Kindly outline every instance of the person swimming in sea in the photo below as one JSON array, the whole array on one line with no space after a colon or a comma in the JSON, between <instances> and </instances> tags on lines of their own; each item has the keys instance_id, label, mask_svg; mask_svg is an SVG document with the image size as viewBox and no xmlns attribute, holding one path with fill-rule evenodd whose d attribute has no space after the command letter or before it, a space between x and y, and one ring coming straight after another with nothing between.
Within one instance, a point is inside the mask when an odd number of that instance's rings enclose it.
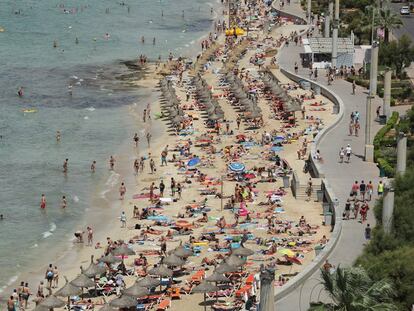
<instances>
[{"instance_id":1,"label":"person swimming in sea","mask_svg":"<svg viewBox=\"0 0 414 311\"><path fill-rule=\"evenodd\" d=\"M42 194L41 197L40 207L41 209L45 209L46 207L46 199L45 194Z\"/></svg>"},{"instance_id":2,"label":"person swimming in sea","mask_svg":"<svg viewBox=\"0 0 414 311\"><path fill-rule=\"evenodd\" d=\"M95 173L96 167L96 162L95 159L92 163L90 168L92 173Z\"/></svg>"},{"instance_id":3,"label":"person swimming in sea","mask_svg":"<svg viewBox=\"0 0 414 311\"><path fill-rule=\"evenodd\" d=\"M20 87L18 91L18 95L19 97L23 97L24 93L23 92L23 87Z\"/></svg>"}]
</instances>

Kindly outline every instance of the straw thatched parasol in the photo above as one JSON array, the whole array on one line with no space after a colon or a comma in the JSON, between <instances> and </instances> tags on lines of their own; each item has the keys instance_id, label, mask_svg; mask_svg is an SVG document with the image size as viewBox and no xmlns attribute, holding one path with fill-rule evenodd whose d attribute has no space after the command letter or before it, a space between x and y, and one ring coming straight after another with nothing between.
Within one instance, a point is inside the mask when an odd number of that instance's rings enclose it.
<instances>
[{"instance_id":1,"label":"straw thatched parasol","mask_svg":"<svg viewBox=\"0 0 414 311\"><path fill-rule=\"evenodd\" d=\"M110 302L110 306L118 308L127 308L134 307L137 305L137 301L134 297L124 295L120 297L115 299Z\"/></svg>"},{"instance_id":2,"label":"straw thatched parasol","mask_svg":"<svg viewBox=\"0 0 414 311\"><path fill-rule=\"evenodd\" d=\"M55 296L53 295L51 295L47 297L39 304L43 307L49 308L50 309L63 307L65 304L65 302L59 299Z\"/></svg>"},{"instance_id":3,"label":"straw thatched parasol","mask_svg":"<svg viewBox=\"0 0 414 311\"><path fill-rule=\"evenodd\" d=\"M108 255L103 257L97 260L100 262L103 262L108 264L112 264L117 262L121 262L122 260L121 258L113 256L114 255L110 254Z\"/></svg>"},{"instance_id":4,"label":"straw thatched parasol","mask_svg":"<svg viewBox=\"0 0 414 311\"><path fill-rule=\"evenodd\" d=\"M93 287L95 286L95 282L93 281L83 273L83 269L81 266L81 274L78 275L75 279L70 282L71 284L77 287L84 288Z\"/></svg>"},{"instance_id":5,"label":"straw thatched parasol","mask_svg":"<svg viewBox=\"0 0 414 311\"><path fill-rule=\"evenodd\" d=\"M172 254L163 259L162 263L168 266L172 266L176 267L177 266L181 266L185 264L185 260L184 260L176 255L174 254Z\"/></svg>"},{"instance_id":6,"label":"straw thatched parasol","mask_svg":"<svg viewBox=\"0 0 414 311\"><path fill-rule=\"evenodd\" d=\"M156 267L155 267L147 272L152 275L157 275L161 277L170 277L173 275L173 271L169 269L164 265L160 265Z\"/></svg>"},{"instance_id":7,"label":"straw thatched parasol","mask_svg":"<svg viewBox=\"0 0 414 311\"><path fill-rule=\"evenodd\" d=\"M227 273L234 272L238 270L237 267L227 264L229 263L223 262L216 268L215 272L222 273Z\"/></svg>"},{"instance_id":8,"label":"straw thatched parasol","mask_svg":"<svg viewBox=\"0 0 414 311\"><path fill-rule=\"evenodd\" d=\"M232 255L225 259L225 260L228 264L235 267L239 267L243 266L246 262L246 260L241 258L234 255Z\"/></svg>"},{"instance_id":9,"label":"straw thatched parasol","mask_svg":"<svg viewBox=\"0 0 414 311\"><path fill-rule=\"evenodd\" d=\"M241 247L234 249L232 249L232 254L237 256L241 256L245 257L253 255L255 252L253 250L246 248L242 246Z\"/></svg>"},{"instance_id":10,"label":"straw thatched parasol","mask_svg":"<svg viewBox=\"0 0 414 311\"><path fill-rule=\"evenodd\" d=\"M92 254L91 258L91 262L88 268L82 272L86 275L86 276L91 278L102 274L106 272L106 268L97 264L96 265L93 261L94 256Z\"/></svg>"},{"instance_id":11,"label":"straw thatched parasol","mask_svg":"<svg viewBox=\"0 0 414 311\"><path fill-rule=\"evenodd\" d=\"M56 296L61 297L67 297L68 299L68 306L70 306L70 297L73 296L82 294L82 289L68 282L68 280L66 276L64 276L66 282L64 286L55 293Z\"/></svg>"},{"instance_id":12,"label":"straw thatched parasol","mask_svg":"<svg viewBox=\"0 0 414 311\"><path fill-rule=\"evenodd\" d=\"M206 294L210 292L216 292L220 289L218 287L212 284L205 281L202 282L192 290L192 292L197 293L203 293L204 295L204 310L208 309L207 308L206 303Z\"/></svg>"},{"instance_id":13,"label":"straw thatched parasol","mask_svg":"<svg viewBox=\"0 0 414 311\"><path fill-rule=\"evenodd\" d=\"M123 295L132 296L130 297L138 298L146 296L149 293L147 288L141 286L137 283L133 283L135 284L128 288L123 291Z\"/></svg>"},{"instance_id":14,"label":"straw thatched parasol","mask_svg":"<svg viewBox=\"0 0 414 311\"><path fill-rule=\"evenodd\" d=\"M114 249L111 253L115 256L122 256L122 257L130 255L135 255L135 251L134 251L127 246L128 245L123 244L122 245Z\"/></svg>"},{"instance_id":15,"label":"straw thatched parasol","mask_svg":"<svg viewBox=\"0 0 414 311\"><path fill-rule=\"evenodd\" d=\"M182 257L188 257L193 255L193 251L190 250L185 248L184 246L180 245L174 251L173 249L173 253L177 256Z\"/></svg>"},{"instance_id":16,"label":"straw thatched parasol","mask_svg":"<svg viewBox=\"0 0 414 311\"><path fill-rule=\"evenodd\" d=\"M136 285L137 284L142 287L148 288L152 288L157 286L161 284L160 280L149 276L147 276L141 279L136 281Z\"/></svg>"},{"instance_id":17,"label":"straw thatched parasol","mask_svg":"<svg viewBox=\"0 0 414 311\"><path fill-rule=\"evenodd\" d=\"M227 283L232 281L221 273L214 271L212 275L211 275L205 279L208 282L225 282Z\"/></svg>"}]
</instances>

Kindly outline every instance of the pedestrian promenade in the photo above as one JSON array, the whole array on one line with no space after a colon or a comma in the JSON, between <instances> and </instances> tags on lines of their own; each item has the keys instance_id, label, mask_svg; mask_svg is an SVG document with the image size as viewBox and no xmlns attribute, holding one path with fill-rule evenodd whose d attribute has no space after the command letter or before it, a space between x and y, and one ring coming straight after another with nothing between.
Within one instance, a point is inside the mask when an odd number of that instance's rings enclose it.
<instances>
[{"instance_id":1,"label":"pedestrian promenade","mask_svg":"<svg viewBox=\"0 0 414 311\"><path fill-rule=\"evenodd\" d=\"M352 184L356 180L372 181L376 186L379 180L379 171L374 163L368 163L364 161L366 105L367 97L367 90L359 87L356 88L356 94L352 95L352 87L351 83L338 79L328 86L324 70L320 70L317 82L325 86L331 91L341 98L344 103L344 115L337 125L324 136L317 146L323 158L323 171L339 202L339 215L341 215L350 192ZM362 252L365 243L364 232L365 225L353 220L343 221L342 233L336 246L329 257L329 262L334 265L348 266L353 264L355 260ZM320 272L316 271L302 286L297 288L287 296L276 302L276 310L293 311L307 310L310 301L327 300L321 293L323 288L320 284ZM279 66L284 69L293 72L295 61L299 66L298 75L309 80L310 69L301 67L300 53L303 53L303 47L290 44L289 47L283 48L278 58ZM361 130L358 137L349 136L349 126L351 111L358 111L360 115ZM346 147L347 143L351 145L354 154L351 159L351 163L339 163L339 151L341 147ZM297 16L303 16L303 12L300 8L298 3L292 3L288 7L290 15L298 12ZM371 112L373 120L375 119L375 111L379 105L382 105L382 99L375 97L372 102L372 108ZM373 137L381 127L375 120L371 129ZM367 222L374 226L373 209L371 208Z\"/></svg>"}]
</instances>

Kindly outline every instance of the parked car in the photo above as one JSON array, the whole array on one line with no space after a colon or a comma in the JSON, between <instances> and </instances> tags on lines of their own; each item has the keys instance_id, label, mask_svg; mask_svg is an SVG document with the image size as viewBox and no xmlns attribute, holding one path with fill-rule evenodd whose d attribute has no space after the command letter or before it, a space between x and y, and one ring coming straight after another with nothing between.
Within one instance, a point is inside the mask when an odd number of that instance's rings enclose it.
<instances>
[{"instance_id":1,"label":"parked car","mask_svg":"<svg viewBox=\"0 0 414 311\"><path fill-rule=\"evenodd\" d=\"M402 8L401 6L400 13L402 15L410 15L410 8L407 6L403 6Z\"/></svg>"}]
</instances>

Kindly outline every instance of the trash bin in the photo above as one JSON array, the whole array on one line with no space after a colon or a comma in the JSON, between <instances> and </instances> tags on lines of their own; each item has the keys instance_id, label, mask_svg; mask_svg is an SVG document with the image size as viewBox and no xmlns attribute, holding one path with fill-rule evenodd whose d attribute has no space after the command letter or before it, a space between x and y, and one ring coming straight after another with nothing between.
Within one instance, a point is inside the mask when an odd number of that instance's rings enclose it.
<instances>
[{"instance_id":1,"label":"trash bin","mask_svg":"<svg viewBox=\"0 0 414 311\"><path fill-rule=\"evenodd\" d=\"M381 125L385 125L387 122L387 116L385 115L380 115L379 118L379 124Z\"/></svg>"},{"instance_id":2,"label":"trash bin","mask_svg":"<svg viewBox=\"0 0 414 311\"><path fill-rule=\"evenodd\" d=\"M323 191L321 190L316 190L317 202L322 202L323 200Z\"/></svg>"},{"instance_id":3,"label":"trash bin","mask_svg":"<svg viewBox=\"0 0 414 311\"><path fill-rule=\"evenodd\" d=\"M289 176L285 176L281 177L283 178L283 187L285 188L289 188L290 184L289 183Z\"/></svg>"},{"instance_id":4,"label":"trash bin","mask_svg":"<svg viewBox=\"0 0 414 311\"><path fill-rule=\"evenodd\" d=\"M330 226L332 223L332 215L334 215L330 212L326 212L324 215L324 225L326 226Z\"/></svg>"}]
</instances>

